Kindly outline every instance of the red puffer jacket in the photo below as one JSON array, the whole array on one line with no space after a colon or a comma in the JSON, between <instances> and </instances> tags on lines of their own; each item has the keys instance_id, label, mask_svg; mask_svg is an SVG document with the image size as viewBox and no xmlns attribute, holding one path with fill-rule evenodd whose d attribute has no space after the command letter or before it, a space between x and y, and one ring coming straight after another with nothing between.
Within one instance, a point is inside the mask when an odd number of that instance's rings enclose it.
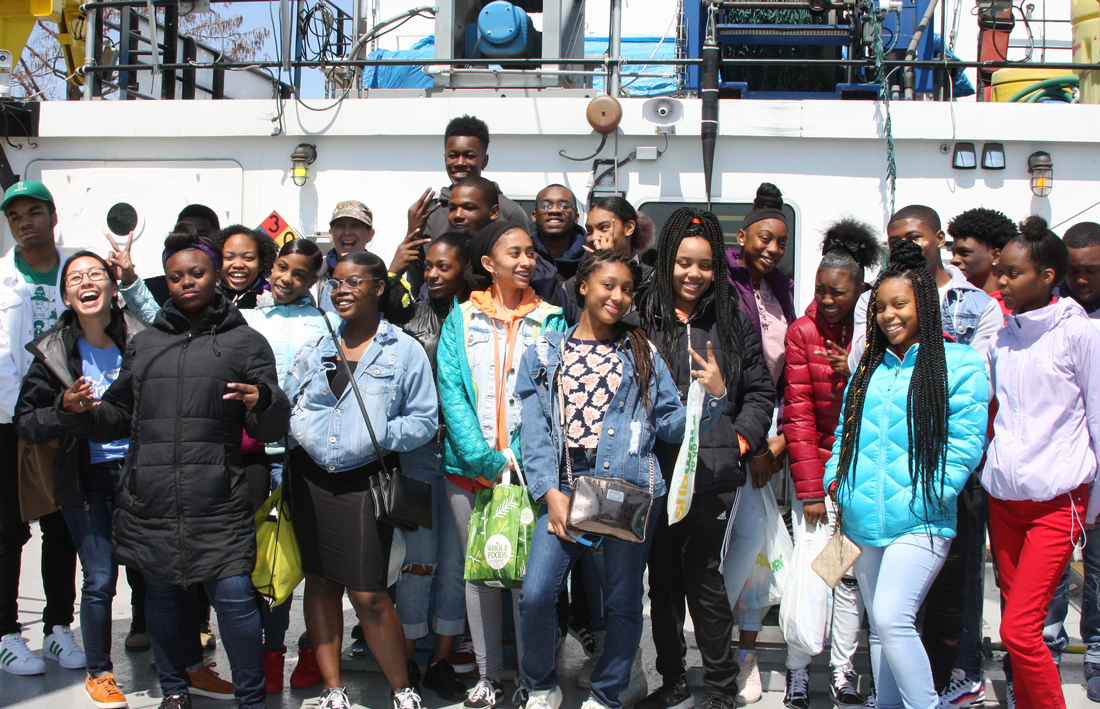
<instances>
[{"instance_id":1,"label":"red puffer jacket","mask_svg":"<svg viewBox=\"0 0 1100 709\"><path fill-rule=\"evenodd\" d=\"M812 302L802 316L789 327L786 337L786 352L783 430L786 436L791 471L798 499L823 499L825 495L822 482L826 463L830 457L837 425L841 414L846 379L833 371L827 359L813 353L826 350L826 339L847 348L851 345L853 330L852 323L830 325L818 314L816 302Z\"/></svg>"}]
</instances>

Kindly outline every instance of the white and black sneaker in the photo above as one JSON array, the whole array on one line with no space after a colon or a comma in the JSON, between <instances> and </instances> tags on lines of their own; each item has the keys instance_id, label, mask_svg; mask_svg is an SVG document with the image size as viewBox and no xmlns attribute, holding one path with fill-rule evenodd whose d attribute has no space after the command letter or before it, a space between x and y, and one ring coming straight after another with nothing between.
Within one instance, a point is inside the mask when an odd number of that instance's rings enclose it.
<instances>
[{"instance_id":1,"label":"white and black sneaker","mask_svg":"<svg viewBox=\"0 0 1100 709\"><path fill-rule=\"evenodd\" d=\"M666 679L664 683L660 688L637 703L637 709L694 709L694 699L687 685L685 677L674 680Z\"/></svg>"},{"instance_id":2,"label":"white and black sneaker","mask_svg":"<svg viewBox=\"0 0 1100 709\"><path fill-rule=\"evenodd\" d=\"M984 706L986 698L984 690L984 685L981 681L968 677L964 670L956 668L952 672L950 682L940 696L939 709L967 709L971 707Z\"/></svg>"},{"instance_id":3,"label":"white and black sneaker","mask_svg":"<svg viewBox=\"0 0 1100 709\"><path fill-rule=\"evenodd\" d=\"M807 669L787 670L786 683L786 689L784 699L784 706L788 709L810 709L809 694L809 675Z\"/></svg>"},{"instance_id":4,"label":"white and black sneaker","mask_svg":"<svg viewBox=\"0 0 1100 709\"><path fill-rule=\"evenodd\" d=\"M469 693L462 705L467 709L488 709L497 705L503 701L503 683L499 680L490 680L482 677Z\"/></svg>"},{"instance_id":5,"label":"white and black sneaker","mask_svg":"<svg viewBox=\"0 0 1100 709\"><path fill-rule=\"evenodd\" d=\"M831 696L835 705L841 709L863 709L866 699L857 691L858 681L858 676L850 666L832 668Z\"/></svg>"},{"instance_id":6,"label":"white and black sneaker","mask_svg":"<svg viewBox=\"0 0 1100 709\"><path fill-rule=\"evenodd\" d=\"M45 662L27 647L26 639L17 631L0 637L0 669L14 675L26 676L43 674L46 668Z\"/></svg>"},{"instance_id":7,"label":"white and black sneaker","mask_svg":"<svg viewBox=\"0 0 1100 709\"><path fill-rule=\"evenodd\" d=\"M46 658L58 661L61 667L67 669L82 669L86 667L85 653L78 645L74 635L69 626L54 625L50 634L46 635L43 645L43 653Z\"/></svg>"},{"instance_id":8,"label":"white and black sneaker","mask_svg":"<svg viewBox=\"0 0 1100 709\"><path fill-rule=\"evenodd\" d=\"M325 690L322 694L317 709L351 709L351 705L343 687L333 687Z\"/></svg>"},{"instance_id":9,"label":"white and black sneaker","mask_svg":"<svg viewBox=\"0 0 1100 709\"><path fill-rule=\"evenodd\" d=\"M408 687L398 692L394 692L392 696L393 704L393 709L421 709L421 698L413 687Z\"/></svg>"}]
</instances>

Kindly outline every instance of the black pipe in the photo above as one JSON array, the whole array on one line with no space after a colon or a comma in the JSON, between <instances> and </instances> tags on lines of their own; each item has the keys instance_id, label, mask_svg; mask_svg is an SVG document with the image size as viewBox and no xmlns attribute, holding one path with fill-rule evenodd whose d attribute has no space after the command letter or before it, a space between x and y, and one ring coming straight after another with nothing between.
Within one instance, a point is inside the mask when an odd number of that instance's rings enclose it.
<instances>
[{"instance_id":1,"label":"black pipe","mask_svg":"<svg viewBox=\"0 0 1100 709\"><path fill-rule=\"evenodd\" d=\"M703 48L703 65L701 71L701 136L704 178L708 210L711 206L711 190L715 145L718 132L719 71L720 49L718 44L709 37Z\"/></svg>"}]
</instances>

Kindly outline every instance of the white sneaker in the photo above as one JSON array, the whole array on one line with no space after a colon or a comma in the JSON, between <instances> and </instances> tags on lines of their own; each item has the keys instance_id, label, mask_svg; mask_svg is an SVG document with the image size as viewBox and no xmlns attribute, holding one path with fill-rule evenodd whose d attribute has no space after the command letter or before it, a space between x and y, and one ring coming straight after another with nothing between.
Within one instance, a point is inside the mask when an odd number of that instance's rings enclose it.
<instances>
[{"instance_id":1,"label":"white sneaker","mask_svg":"<svg viewBox=\"0 0 1100 709\"><path fill-rule=\"evenodd\" d=\"M968 678L964 670L957 669L952 670L951 678L948 685L940 696L938 709L961 709L984 705L986 699L983 683Z\"/></svg>"},{"instance_id":2,"label":"white sneaker","mask_svg":"<svg viewBox=\"0 0 1100 709\"><path fill-rule=\"evenodd\" d=\"M82 669L86 667L86 661L85 654L78 645L74 635L68 626L54 625L50 634L46 636L43 645L43 653L46 658L58 661L61 667L67 669Z\"/></svg>"},{"instance_id":3,"label":"white sneaker","mask_svg":"<svg viewBox=\"0 0 1100 709\"><path fill-rule=\"evenodd\" d=\"M343 687L327 688L322 694L317 709L352 709Z\"/></svg>"},{"instance_id":4,"label":"white sneaker","mask_svg":"<svg viewBox=\"0 0 1100 709\"><path fill-rule=\"evenodd\" d=\"M590 694L581 706L581 709L609 709L608 707L599 701L593 696Z\"/></svg>"},{"instance_id":5,"label":"white sneaker","mask_svg":"<svg viewBox=\"0 0 1100 709\"><path fill-rule=\"evenodd\" d=\"M45 662L28 648L25 640L19 632L1 636L0 641L0 669L14 675L36 675L45 673Z\"/></svg>"},{"instance_id":6,"label":"white sneaker","mask_svg":"<svg viewBox=\"0 0 1100 709\"><path fill-rule=\"evenodd\" d=\"M560 687L556 686L550 690L534 690L530 691L528 700L526 704L526 709L559 709L562 701L563 695Z\"/></svg>"},{"instance_id":7,"label":"white sneaker","mask_svg":"<svg viewBox=\"0 0 1100 709\"><path fill-rule=\"evenodd\" d=\"M756 652L750 652L744 660L739 662L739 670L737 678L737 685L739 690L736 702L740 705L750 704L760 701L762 697L762 688Z\"/></svg>"},{"instance_id":8,"label":"white sneaker","mask_svg":"<svg viewBox=\"0 0 1100 709\"><path fill-rule=\"evenodd\" d=\"M421 709L421 698L413 687L408 687L399 692L393 692L393 709Z\"/></svg>"}]
</instances>

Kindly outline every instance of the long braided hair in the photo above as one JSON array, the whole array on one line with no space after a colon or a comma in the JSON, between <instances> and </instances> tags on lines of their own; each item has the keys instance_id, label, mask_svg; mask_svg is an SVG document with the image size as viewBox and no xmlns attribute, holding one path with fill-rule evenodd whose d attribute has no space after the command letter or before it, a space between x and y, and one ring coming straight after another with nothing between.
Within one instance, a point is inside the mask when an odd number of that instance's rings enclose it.
<instances>
[{"instance_id":1,"label":"long braided hair","mask_svg":"<svg viewBox=\"0 0 1100 709\"><path fill-rule=\"evenodd\" d=\"M890 279L906 279L913 289L920 333L920 343L907 395L907 426L909 441L908 466L914 493L910 506L912 511L919 496L926 510L942 508L948 434L948 377L938 291L934 277L927 270L920 246L909 240L900 240L893 245L888 263L873 286L867 316L867 345L859 365L848 385L845 403L845 414L837 472L838 490L854 479L866 391L873 374L883 360L889 341L877 322L875 307L878 291L883 282Z\"/></svg>"},{"instance_id":2,"label":"long braided hair","mask_svg":"<svg viewBox=\"0 0 1100 709\"><path fill-rule=\"evenodd\" d=\"M676 255L683 238L700 236L710 242L713 266L713 284L715 309L727 388L735 386L740 379L741 356L744 342L736 321L740 308L740 300L736 290L730 287L726 257L724 235L718 218L712 212L690 207L680 207L670 216L663 227L658 245L654 286L646 289L639 304L639 311L645 322L655 323L661 333L660 351L668 362L675 362L680 352L680 338L673 291L673 277Z\"/></svg>"},{"instance_id":3,"label":"long braided hair","mask_svg":"<svg viewBox=\"0 0 1100 709\"><path fill-rule=\"evenodd\" d=\"M644 408L648 409L650 404L649 385L653 372L653 355L648 337L643 329L620 320L615 325L615 334L623 338L624 346L632 352L640 395ZM585 255L578 266L574 282L575 300L580 308L585 308L585 297L580 291L580 285L588 282L591 277L606 264L621 264L629 268L634 284L635 294L641 281L641 268L630 256L611 249L602 249Z\"/></svg>"}]
</instances>

